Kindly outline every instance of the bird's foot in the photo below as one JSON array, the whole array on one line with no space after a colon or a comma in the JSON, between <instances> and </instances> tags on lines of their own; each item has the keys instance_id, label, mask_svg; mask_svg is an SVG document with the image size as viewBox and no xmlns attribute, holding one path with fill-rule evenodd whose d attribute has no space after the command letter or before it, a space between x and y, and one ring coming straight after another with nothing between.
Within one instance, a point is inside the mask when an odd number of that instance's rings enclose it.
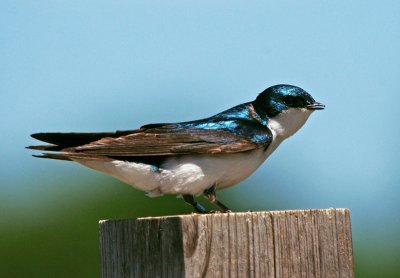
<instances>
[{"instance_id":1,"label":"bird's foot","mask_svg":"<svg viewBox=\"0 0 400 278\"><path fill-rule=\"evenodd\" d=\"M214 185L207 189L203 191L204 196L211 202L217 206L221 209L221 212L225 213L232 212L232 211L218 200L216 196L216 186L214 183Z\"/></svg>"}]
</instances>

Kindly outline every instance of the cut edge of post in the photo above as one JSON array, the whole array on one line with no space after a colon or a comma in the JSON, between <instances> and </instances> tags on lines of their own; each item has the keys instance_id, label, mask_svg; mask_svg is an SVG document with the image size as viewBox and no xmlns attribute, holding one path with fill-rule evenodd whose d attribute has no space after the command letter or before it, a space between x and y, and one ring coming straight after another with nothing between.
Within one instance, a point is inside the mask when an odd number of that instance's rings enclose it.
<instances>
[{"instance_id":1,"label":"cut edge of post","mask_svg":"<svg viewBox=\"0 0 400 278\"><path fill-rule=\"evenodd\" d=\"M155 220L175 218L199 217L204 217L212 215L250 215L254 213L265 213L273 215L294 214L303 213L325 213L327 216L334 212L338 212L342 214L349 214L350 212L349 208L335 208L329 207L331 208L317 209L306 209L284 210L258 211L236 212L218 212L201 214L197 213L185 214L172 215L158 216L152 216L132 218L110 219L99 220L99 225L103 225L111 221L140 220L138 221L145 220Z\"/></svg>"}]
</instances>

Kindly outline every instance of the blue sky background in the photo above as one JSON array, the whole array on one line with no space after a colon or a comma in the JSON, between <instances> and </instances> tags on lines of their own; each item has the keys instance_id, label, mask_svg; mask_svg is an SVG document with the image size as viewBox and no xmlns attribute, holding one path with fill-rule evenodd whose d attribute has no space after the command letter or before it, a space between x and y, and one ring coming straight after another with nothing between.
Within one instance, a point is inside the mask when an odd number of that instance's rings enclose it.
<instances>
[{"instance_id":1,"label":"blue sky background","mask_svg":"<svg viewBox=\"0 0 400 278\"><path fill-rule=\"evenodd\" d=\"M36 143L28 134L41 131L109 131L119 129L131 129L147 123L189 120L209 116L243 102L251 101L265 88L278 83L298 85L312 94L316 100L326 104L327 109L313 114L303 129L284 143L256 173L240 185L219 193L226 204L235 203L238 209L288 209L346 207L351 209L356 261L378 272L399 259L400 237L400 187L399 106L400 100L400 1L250 1L146 1L4 1L0 2L0 117L1 121L0 192L0 210L4 213L0 225L15 221L18 229L24 229L23 223L33 223L52 214L56 218L58 204L73 200L75 205L89 204L98 195L106 196L123 186L112 179L70 163L34 159L23 147ZM150 205L160 201L146 200L141 192L125 187L136 197ZM142 204L133 206L134 216L150 214ZM113 188L99 189L98 182L113 184ZM161 209L152 214L163 214ZM55 220L54 225L63 225Z\"/></svg>"}]
</instances>

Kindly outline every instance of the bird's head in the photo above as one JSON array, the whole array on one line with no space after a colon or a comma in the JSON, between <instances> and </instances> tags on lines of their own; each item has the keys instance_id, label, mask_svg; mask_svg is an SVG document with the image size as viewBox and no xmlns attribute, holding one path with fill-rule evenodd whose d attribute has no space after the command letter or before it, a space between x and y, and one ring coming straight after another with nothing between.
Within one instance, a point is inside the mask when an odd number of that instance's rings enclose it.
<instances>
[{"instance_id":1,"label":"bird's head","mask_svg":"<svg viewBox=\"0 0 400 278\"><path fill-rule=\"evenodd\" d=\"M270 118L274 117L282 112L289 110L293 110L291 108L304 110L306 112L311 112L315 110L320 110L326 108L323 104L316 102L311 95L302 89L296 86L288 85L280 84L282 85L276 85L268 88L258 95L255 101L253 101L253 105L257 113L261 116Z\"/></svg>"}]
</instances>

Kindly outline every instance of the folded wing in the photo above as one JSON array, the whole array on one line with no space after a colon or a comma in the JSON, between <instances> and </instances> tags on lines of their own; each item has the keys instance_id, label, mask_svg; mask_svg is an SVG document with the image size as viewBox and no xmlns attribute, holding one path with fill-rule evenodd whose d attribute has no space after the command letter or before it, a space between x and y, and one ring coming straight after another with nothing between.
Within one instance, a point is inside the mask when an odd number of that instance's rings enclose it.
<instances>
[{"instance_id":1,"label":"folded wing","mask_svg":"<svg viewBox=\"0 0 400 278\"><path fill-rule=\"evenodd\" d=\"M82 153L94 155L119 157L122 156L164 156L180 154L204 154L231 153L251 150L259 147L259 144L255 143L226 131L216 130L190 129L179 129L165 127L167 128L155 128L134 133L116 138L108 137L102 139L88 144L63 150L67 152Z\"/></svg>"},{"instance_id":2,"label":"folded wing","mask_svg":"<svg viewBox=\"0 0 400 278\"><path fill-rule=\"evenodd\" d=\"M173 124L167 125L158 125L146 126L140 129L127 131L119 131L115 133L77 133L46 133L34 134L32 137L53 144L42 146L33 146L28 148L39 150L62 152L64 156L54 155L46 155L41 157L66 159L70 156L88 157L92 158L97 157L109 157L116 158L166 156L192 154L208 154L233 153L247 151L262 147L266 148L273 137L267 132L270 130L254 130L254 126L249 127L249 132L257 132L264 134L265 140L259 141L252 140L245 136L241 136L233 133L227 130L215 129L188 128ZM245 124L241 128L246 128Z\"/></svg>"}]
</instances>

